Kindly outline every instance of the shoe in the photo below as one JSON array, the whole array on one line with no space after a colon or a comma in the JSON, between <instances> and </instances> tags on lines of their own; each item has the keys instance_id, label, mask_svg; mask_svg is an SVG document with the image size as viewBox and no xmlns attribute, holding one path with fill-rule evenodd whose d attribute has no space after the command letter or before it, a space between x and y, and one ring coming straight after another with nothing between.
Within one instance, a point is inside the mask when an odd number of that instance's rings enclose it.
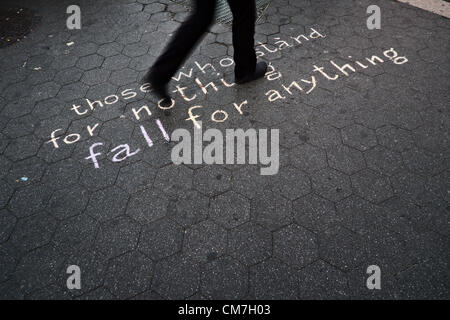
<instances>
[{"instance_id":1,"label":"shoe","mask_svg":"<svg viewBox=\"0 0 450 320\"><path fill-rule=\"evenodd\" d=\"M149 72L141 79L140 84L149 83L151 83L150 84L152 88L152 92L156 95L159 100L166 104L170 105L171 103L171 98L168 92L167 88L167 84L156 84L152 79L151 73Z\"/></svg>"},{"instance_id":2,"label":"shoe","mask_svg":"<svg viewBox=\"0 0 450 320\"><path fill-rule=\"evenodd\" d=\"M256 64L256 66L255 70L252 74L245 76L241 78L235 78L235 83L238 84L242 84L250 82L258 79L264 77L267 71L268 67L267 63L262 61Z\"/></svg>"}]
</instances>

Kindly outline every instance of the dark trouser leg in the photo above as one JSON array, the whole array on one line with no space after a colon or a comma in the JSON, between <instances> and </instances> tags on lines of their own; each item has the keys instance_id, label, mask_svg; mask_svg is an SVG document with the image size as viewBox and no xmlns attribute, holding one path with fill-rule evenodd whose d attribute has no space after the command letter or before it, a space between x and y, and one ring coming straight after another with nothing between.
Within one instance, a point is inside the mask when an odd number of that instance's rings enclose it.
<instances>
[{"instance_id":1,"label":"dark trouser leg","mask_svg":"<svg viewBox=\"0 0 450 320\"><path fill-rule=\"evenodd\" d=\"M180 26L164 51L151 68L150 79L153 84L164 85L168 83L172 77L180 67L204 33L206 32L213 21L216 3L216 0L194 0L195 7L193 12L187 20Z\"/></svg>"},{"instance_id":2,"label":"dark trouser leg","mask_svg":"<svg viewBox=\"0 0 450 320\"><path fill-rule=\"evenodd\" d=\"M235 75L237 78L241 78L255 71L256 63L256 55L254 45L254 40L256 16L256 7L255 0L228 0L233 16L233 40L235 68Z\"/></svg>"}]
</instances>

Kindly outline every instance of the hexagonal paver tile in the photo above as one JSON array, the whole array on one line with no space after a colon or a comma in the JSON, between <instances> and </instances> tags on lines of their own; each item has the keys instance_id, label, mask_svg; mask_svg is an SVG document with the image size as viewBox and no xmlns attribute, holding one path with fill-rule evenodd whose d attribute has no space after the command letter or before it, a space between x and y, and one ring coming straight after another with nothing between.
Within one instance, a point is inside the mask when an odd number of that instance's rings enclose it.
<instances>
[{"instance_id":1,"label":"hexagonal paver tile","mask_svg":"<svg viewBox=\"0 0 450 320\"><path fill-rule=\"evenodd\" d=\"M71 52L73 56L77 56L82 57L90 55L96 52L98 48L98 46L96 43L92 42L87 42L83 43L80 43L73 47L72 52Z\"/></svg>"},{"instance_id":2,"label":"hexagonal paver tile","mask_svg":"<svg viewBox=\"0 0 450 320\"><path fill-rule=\"evenodd\" d=\"M204 297L208 299L238 299L245 298L247 291L248 277L246 268L237 261L229 257L225 256L220 258L205 265L204 269L201 274L201 292Z\"/></svg>"},{"instance_id":3,"label":"hexagonal paver tile","mask_svg":"<svg viewBox=\"0 0 450 320\"><path fill-rule=\"evenodd\" d=\"M58 115L61 111L64 103L58 99L52 98L50 99L44 100L37 102L32 113L34 117L41 119L51 118L50 117Z\"/></svg>"},{"instance_id":4,"label":"hexagonal paver tile","mask_svg":"<svg viewBox=\"0 0 450 320\"><path fill-rule=\"evenodd\" d=\"M406 239L404 236L392 231L386 229L382 227L379 227L376 233L372 233L368 238L369 239L368 246L368 255L370 259L376 261L382 270L389 274L396 274L416 264L417 263L416 254L409 251L409 245L411 245L410 239Z\"/></svg>"},{"instance_id":5,"label":"hexagonal paver tile","mask_svg":"<svg viewBox=\"0 0 450 320\"><path fill-rule=\"evenodd\" d=\"M346 174L352 174L361 170L366 166L364 159L361 152L355 149L344 146L338 146L327 149L328 161L331 167L342 172Z\"/></svg>"},{"instance_id":6,"label":"hexagonal paver tile","mask_svg":"<svg viewBox=\"0 0 450 320\"><path fill-rule=\"evenodd\" d=\"M279 230L274 233L274 255L283 261L290 265L301 267L306 266L318 258L318 246L316 236L311 232L297 225L292 224Z\"/></svg>"},{"instance_id":7,"label":"hexagonal paver tile","mask_svg":"<svg viewBox=\"0 0 450 320\"><path fill-rule=\"evenodd\" d=\"M120 118L114 117L114 119L102 119L106 121L103 125L99 133L99 136L110 141L112 141L116 144L128 144L132 136L134 129L134 124L128 119L124 118ZM139 149L130 144L130 152L135 152ZM111 158L115 153L111 153L109 158L113 159ZM120 127L120 130L116 129Z\"/></svg>"},{"instance_id":8,"label":"hexagonal paver tile","mask_svg":"<svg viewBox=\"0 0 450 320\"><path fill-rule=\"evenodd\" d=\"M14 191L13 187L6 182L7 181L0 180L0 208L1 208L5 207L10 199L14 192ZM15 201L14 203L21 205L23 205L15 199L14 200ZM14 209L14 205L13 203L13 207ZM16 210L17 211L18 207Z\"/></svg>"},{"instance_id":9,"label":"hexagonal paver tile","mask_svg":"<svg viewBox=\"0 0 450 320\"><path fill-rule=\"evenodd\" d=\"M85 213L96 219L103 221L112 219L116 217L124 214L126 209L129 197L124 191L117 187L113 186L105 189L100 190L92 194L87 208Z\"/></svg>"},{"instance_id":10,"label":"hexagonal paver tile","mask_svg":"<svg viewBox=\"0 0 450 320\"><path fill-rule=\"evenodd\" d=\"M104 68L108 70L119 70L124 68L127 67L130 61L130 58L124 55L118 54L120 55L116 55L109 57L107 57L104 61L102 65L102 68Z\"/></svg>"},{"instance_id":11,"label":"hexagonal paver tile","mask_svg":"<svg viewBox=\"0 0 450 320\"><path fill-rule=\"evenodd\" d=\"M118 176L116 181L116 185L130 193L134 193L152 185L156 174L156 169L147 164L143 162L138 162L121 168Z\"/></svg>"},{"instance_id":12,"label":"hexagonal paver tile","mask_svg":"<svg viewBox=\"0 0 450 320\"><path fill-rule=\"evenodd\" d=\"M10 142L10 139L9 139L4 135L1 133L0 134L0 152L3 154L4 151ZM1 127L2 127L1 123L0 126ZM6 124L6 121L5 122Z\"/></svg>"},{"instance_id":13,"label":"hexagonal paver tile","mask_svg":"<svg viewBox=\"0 0 450 320\"><path fill-rule=\"evenodd\" d=\"M190 228L186 232L185 239L183 245L183 253L189 257L199 261L211 261L222 255L226 249L227 237L226 230L209 220L206 220Z\"/></svg>"},{"instance_id":14,"label":"hexagonal paver tile","mask_svg":"<svg viewBox=\"0 0 450 320\"><path fill-rule=\"evenodd\" d=\"M12 162L8 160L8 159L3 156L0 156L0 179L2 179L8 172L12 164Z\"/></svg>"},{"instance_id":15,"label":"hexagonal paver tile","mask_svg":"<svg viewBox=\"0 0 450 320\"><path fill-rule=\"evenodd\" d=\"M3 134L10 138L17 138L23 136L28 135L34 132L34 129L37 123L37 121L29 114L19 118L15 118L10 120L3 131Z\"/></svg>"},{"instance_id":16,"label":"hexagonal paver tile","mask_svg":"<svg viewBox=\"0 0 450 320\"><path fill-rule=\"evenodd\" d=\"M404 151L409 149L413 147L414 143L413 138L410 132L403 129L398 128L391 126L386 126L376 130L377 137L381 145L389 149L396 151Z\"/></svg>"},{"instance_id":17,"label":"hexagonal paver tile","mask_svg":"<svg viewBox=\"0 0 450 320\"><path fill-rule=\"evenodd\" d=\"M291 202L283 197L278 193L270 191L264 191L259 193L252 199L251 206L251 219L270 230L275 230L283 226L288 225L291 221Z\"/></svg>"},{"instance_id":18,"label":"hexagonal paver tile","mask_svg":"<svg viewBox=\"0 0 450 320\"><path fill-rule=\"evenodd\" d=\"M9 144L5 150L4 155L9 159L13 161L17 161L25 159L37 154L38 151L42 143L38 138L33 135L21 137L14 140Z\"/></svg>"},{"instance_id":19,"label":"hexagonal paver tile","mask_svg":"<svg viewBox=\"0 0 450 320\"><path fill-rule=\"evenodd\" d=\"M73 185L76 183L81 172L82 166L79 162L72 159L66 159L50 165L43 177L41 182L44 184L49 186L54 189L60 189L69 186Z\"/></svg>"},{"instance_id":20,"label":"hexagonal paver tile","mask_svg":"<svg viewBox=\"0 0 450 320\"><path fill-rule=\"evenodd\" d=\"M0 243L6 242L9 238L16 224L17 219L16 218L12 213L6 210L0 210Z\"/></svg>"},{"instance_id":21,"label":"hexagonal paver tile","mask_svg":"<svg viewBox=\"0 0 450 320\"><path fill-rule=\"evenodd\" d=\"M85 251L85 249L92 245L98 230L99 223L92 218L86 215L80 215L68 218L59 223L54 236L53 241L60 252L67 254L68 253L77 253Z\"/></svg>"},{"instance_id":22,"label":"hexagonal paver tile","mask_svg":"<svg viewBox=\"0 0 450 320\"><path fill-rule=\"evenodd\" d=\"M195 189L204 194L210 196L218 195L230 189L231 173L226 169L220 166L215 165L211 165L195 170L193 184Z\"/></svg>"},{"instance_id":23,"label":"hexagonal paver tile","mask_svg":"<svg viewBox=\"0 0 450 320\"><path fill-rule=\"evenodd\" d=\"M158 31L165 32L163 33L171 34L176 31L181 24L179 22L175 21L167 21L158 25Z\"/></svg>"},{"instance_id":24,"label":"hexagonal paver tile","mask_svg":"<svg viewBox=\"0 0 450 320\"><path fill-rule=\"evenodd\" d=\"M121 217L116 219L108 221L100 225L100 228L95 242L96 248L106 253L110 257L114 257L122 254L128 251L135 249L139 237L140 227L128 217Z\"/></svg>"},{"instance_id":25,"label":"hexagonal paver tile","mask_svg":"<svg viewBox=\"0 0 450 320\"><path fill-rule=\"evenodd\" d=\"M407 170L401 170L392 176L390 179L394 193L395 195L399 196L401 195L408 198L414 202L421 205L429 205L434 201L438 200L438 196L433 192L426 187L426 179L421 175L416 174L411 172Z\"/></svg>"},{"instance_id":26,"label":"hexagonal paver tile","mask_svg":"<svg viewBox=\"0 0 450 320\"><path fill-rule=\"evenodd\" d=\"M299 299L317 299L321 300L326 299L346 299L349 295L349 291L347 283L347 275L338 269L320 260L315 262L301 271L299 276L300 280L300 292Z\"/></svg>"},{"instance_id":27,"label":"hexagonal paver tile","mask_svg":"<svg viewBox=\"0 0 450 320\"><path fill-rule=\"evenodd\" d=\"M369 168L382 174L387 175L391 175L401 168L402 164L403 164L401 155L398 153L381 146L377 146L363 153L367 164Z\"/></svg>"},{"instance_id":28,"label":"hexagonal paver tile","mask_svg":"<svg viewBox=\"0 0 450 320\"><path fill-rule=\"evenodd\" d=\"M361 92L366 92L374 88L375 84L374 79L370 76L365 75L362 73L357 73L352 75L347 83L348 86L353 89L357 90Z\"/></svg>"},{"instance_id":29,"label":"hexagonal paver tile","mask_svg":"<svg viewBox=\"0 0 450 320\"><path fill-rule=\"evenodd\" d=\"M191 296L196 293L199 287L200 273L199 265L185 256L179 254L161 261L156 264L155 269L155 273L152 285L152 289L154 290L162 296L168 299L184 299Z\"/></svg>"},{"instance_id":30,"label":"hexagonal paver tile","mask_svg":"<svg viewBox=\"0 0 450 320\"><path fill-rule=\"evenodd\" d=\"M38 101L47 99L55 97L56 95L59 91L61 87L60 85L52 81L48 81L50 82L41 83L33 87L30 94L32 95L35 101Z\"/></svg>"},{"instance_id":31,"label":"hexagonal paver tile","mask_svg":"<svg viewBox=\"0 0 450 320\"><path fill-rule=\"evenodd\" d=\"M390 184L389 180L385 177L369 169L366 169L351 176L352 185L353 187L354 193L370 201L375 203L379 203L384 201L393 196L393 191Z\"/></svg>"},{"instance_id":32,"label":"hexagonal paver tile","mask_svg":"<svg viewBox=\"0 0 450 320\"><path fill-rule=\"evenodd\" d=\"M240 225L244 223L249 220L250 216L250 202L247 198L232 191L220 195L212 199L211 203L210 214L211 218L221 225L226 228L232 228Z\"/></svg>"},{"instance_id":33,"label":"hexagonal paver tile","mask_svg":"<svg viewBox=\"0 0 450 320\"><path fill-rule=\"evenodd\" d=\"M7 175L4 180L8 181L13 186L20 182L20 186L34 184L40 181L43 175L47 168L47 165L42 161L36 157L32 157L15 163L14 164L9 171L5 172Z\"/></svg>"},{"instance_id":34,"label":"hexagonal paver tile","mask_svg":"<svg viewBox=\"0 0 450 320\"><path fill-rule=\"evenodd\" d=\"M153 14L164 11L166 8L166 6L164 4L156 2L157 3L149 3L145 5L144 10L145 11L147 11ZM149 1L144 1L147 2Z\"/></svg>"},{"instance_id":35,"label":"hexagonal paver tile","mask_svg":"<svg viewBox=\"0 0 450 320\"><path fill-rule=\"evenodd\" d=\"M153 274L153 261L139 252L134 251L115 258L110 261L109 267L106 273L105 282L105 287L109 289L115 296L121 299L124 299L132 297L139 293L146 291L150 288Z\"/></svg>"},{"instance_id":36,"label":"hexagonal paver tile","mask_svg":"<svg viewBox=\"0 0 450 320\"><path fill-rule=\"evenodd\" d=\"M2 283L9 279L11 275L14 271L17 262L17 258L14 257L14 253L11 251L13 250L11 246L2 246L4 245L0 246L0 267L2 271L0 274L0 283Z\"/></svg>"},{"instance_id":37,"label":"hexagonal paver tile","mask_svg":"<svg viewBox=\"0 0 450 320\"><path fill-rule=\"evenodd\" d=\"M153 16L150 19L150 21L155 22L162 22L170 20L170 16L171 16L170 12L157 12L151 15ZM161 32L159 32L163 34L165 33Z\"/></svg>"},{"instance_id":38,"label":"hexagonal paver tile","mask_svg":"<svg viewBox=\"0 0 450 320\"><path fill-rule=\"evenodd\" d=\"M319 254L322 259L323 260L332 264L343 270L349 270L357 266L366 260L367 250L366 244L365 244L360 236L346 229L340 227L336 227L327 230L319 235Z\"/></svg>"},{"instance_id":39,"label":"hexagonal paver tile","mask_svg":"<svg viewBox=\"0 0 450 320\"><path fill-rule=\"evenodd\" d=\"M98 49L96 53L104 57L108 57L116 55L120 53L124 46L116 42L112 42L108 43L102 44Z\"/></svg>"},{"instance_id":40,"label":"hexagonal paver tile","mask_svg":"<svg viewBox=\"0 0 450 320\"><path fill-rule=\"evenodd\" d=\"M80 184L85 187L90 191L96 191L108 187L112 186L115 182L120 168L116 165L112 163L104 161L99 161L101 167L97 168L92 165L86 166L84 167L79 180Z\"/></svg>"},{"instance_id":41,"label":"hexagonal paver tile","mask_svg":"<svg viewBox=\"0 0 450 320\"><path fill-rule=\"evenodd\" d=\"M272 189L290 200L294 200L311 192L311 184L309 176L297 169L292 167L287 167L281 169L279 173L273 178Z\"/></svg>"},{"instance_id":42,"label":"hexagonal paver tile","mask_svg":"<svg viewBox=\"0 0 450 320\"><path fill-rule=\"evenodd\" d=\"M130 62L129 67L130 68L137 71L144 71L148 69L155 61L156 60L153 56L147 55L137 57L133 58Z\"/></svg>"},{"instance_id":43,"label":"hexagonal paver tile","mask_svg":"<svg viewBox=\"0 0 450 320\"><path fill-rule=\"evenodd\" d=\"M167 257L181 250L181 246L184 232L182 228L172 221L167 219L162 219L148 225L142 232L139 242L138 248L140 251L154 260L158 260L162 258Z\"/></svg>"},{"instance_id":44,"label":"hexagonal paver tile","mask_svg":"<svg viewBox=\"0 0 450 320\"><path fill-rule=\"evenodd\" d=\"M315 173L312 177L313 190L318 194L327 199L333 201L338 201L344 198L349 196L351 193L351 189L350 178L344 174L333 169L328 168L319 171Z\"/></svg>"},{"instance_id":45,"label":"hexagonal paver tile","mask_svg":"<svg viewBox=\"0 0 450 320\"><path fill-rule=\"evenodd\" d=\"M361 151L367 150L377 145L377 140L374 131L358 124L354 124L346 127L341 130L343 141L343 143L349 146L357 149Z\"/></svg>"},{"instance_id":46,"label":"hexagonal paver tile","mask_svg":"<svg viewBox=\"0 0 450 320\"><path fill-rule=\"evenodd\" d=\"M186 167L182 165L178 165L171 164L171 165L161 168L158 170L156 178L155 177L154 187L160 190L165 193L170 194L176 194L184 192L192 187L192 182L193 170Z\"/></svg>"},{"instance_id":47,"label":"hexagonal paver tile","mask_svg":"<svg viewBox=\"0 0 450 320\"><path fill-rule=\"evenodd\" d=\"M1 112L2 116L5 116L9 118L14 118L22 116L27 114L31 112L35 104L30 98L24 97L23 98L17 99L6 104Z\"/></svg>"},{"instance_id":48,"label":"hexagonal paver tile","mask_svg":"<svg viewBox=\"0 0 450 320\"><path fill-rule=\"evenodd\" d=\"M315 88L314 94L310 94L305 96L305 103L314 107L318 108L326 106L333 105L334 101L333 100L333 93L327 90L321 88L317 88L316 90Z\"/></svg>"},{"instance_id":49,"label":"hexagonal paver tile","mask_svg":"<svg viewBox=\"0 0 450 320\"><path fill-rule=\"evenodd\" d=\"M224 32L226 33L221 33L217 35L216 41L219 43L221 43L227 45L232 45L232 33L230 32Z\"/></svg>"},{"instance_id":50,"label":"hexagonal paver tile","mask_svg":"<svg viewBox=\"0 0 450 320\"><path fill-rule=\"evenodd\" d=\"M83 73L83 75L81 79L82 82L88 85L94 85L102 83L107 81L110 75L110 71L109 71L105 69L93 69Z\"/></svg>"},{"instance_id":51,"label":"hexagonal paver tile","mask_svg":"<svg viewBox=\"0 0 450 320\"><path fill-rule=\"evenodd\" d=\"M185 192L185 193L170 197L167 209L167 216L174 221L182 226L187 227L191 226L200 222L207 219L208 215L209 207L209 198L205 196L194 190L189 190Z\"/></svg>"},{"instance_id":52,"label":"hexagonal paver tile","mask_svg":"<svg viewBox=\"0 0 450 320\"><path fill-rule=\"evenodd\" d=\"M312 127L309 133L309 138L308 143L314 146L323 148L332 147L342 144L341 140L340 131L334 127L326 124L320 124L322 125Z\"/></svg>"},{"instance_id":53,"label":"hexagonal paver tile","mask_svg":"<svg viewBox=\"0 0 450 320\"><path fill-rule=\"evenodd\" d=\"M381 208L371 203L366 200L354 195L353 195L336 204L337 212L342 221L342 225L354 232L361 234L368 234L377 231L383 223L382 218L383 218Z\"/></svg>"},{"instance_id":54,"label":"hexagonal paver tile","mask_svg":"<svg viewBox=\"0 0 450 320\"><path fill-rule=\"evenodd\" d=\"M279 32L279 27L276 25L269 23L263 23L265 24L261 24L257 25L256 30L259 33L267 35L271 35L275 34Z\"/></svg>"},{"instance_id":55,"label":"hexagonal paver tile","mask_svg":"<svg viewBox=\"0 0 450 320\"><path fill-rule=\"evenodd\" d=\"M448 200L450 187L449 185L450 177L450 170L446 170L441 172L437 175L429 179L426 183L427 189L433 192L439 197L445 200L443 201Z\"/></svg>"},{"instance_id":56,"label":"hexagonal paver tile","mask_svg":"<svg viewBox=\"0 0 450 320\"><path fill-rule=\"evenodd\" d=\"M29 88L25 82L20 82L9 85L5 85L6 89L3 90L3 98L7 99L8 100L14 100L18 101L23 99L28 101L30 100L28 88L29 90ZM4 109L8 109L8 105L11 107L17 104L13 103L9 103ZM20 111L18 112L22 112L24 111Z\"/></svg>"},{"instance_id":57,"label":"hexagonal paver tile","mask_svg":"<svg viewBox=\"0 0 450 320\"><path fill-rule=\"evenodd\" d=\"M33 185L16 191L9 204L9 209L19 217L29 216L45 207L51 196L51 191L46 187L42 185L33 186ZM2 195L4 194L2 191Z\"/></svg>"},{"instance_id":58,"label":"hexagonal paver tile","mask_svg":"<svg viewBox=\"0 0 450 320\"><path fill-rule=\"evenodd\" d=\"M280 132L280 143L283 147L290 148L295 148L296 146L304 144L307 139L307 131L296 124L290 121L281 124L275 123L272 124L281 127ZM265 120L260 118L265 116L270 118L272 122L276 118L269 116L270 111L264 112L264 110L259 110L258 114L254 116L259 120L266 124L271 124L271 122Z\"/></svg>"},{"instance_id":59,"label":"hexagonal paver tile","mask_svg":"<svg viewBox=\"0 0 450 320\"><path fill-rule=\"evenodd\" d=\"M418 128L413 132L415 141L417 146L433 153L437 154L448 148L446 148L449 144L449 139L448 135L444 134L442 130L438 127L421 126L423 127ZM442 121L448 121L448 118L446 119L441 116L443 118Z\"/></svg>"},{"instance_id":60,"label":"hexagonal paver tile","mask_svg":"<svg viewBox=\"0 0 450 320\"><path fill-rule=\"evenodd\" d=\"M57 95L57 98L67 102L83 98L86 94L89 88L89 86L80 82L76 82L74 83L70 83L63 86L62 87L59 91Z\"/></svg>"},{"instance_id":61,"label":"hexagonal paver tile","mask_svg":"<svg viewBox=\"0 0 450 320\"><path fill-rule=\"evenodd\" d=\"M226 56L227 51L227 47L224 45L216 43L212 43L214 44L209 44L201 48L201 53L210 58L216 58Z\"/></svg>"},{"instance_id":62,"label":"hexagonal paver tile","mask_svg":"<svg viewBox=\"0 0 450 320\"><path fill-rule=\"evenodd\" d=\"M124 45L132 44L138 42L141 36L140 32L137 30L132 30L127 32L123 32L117 37L116 41Z\"/></svg>"},{"instance_id":63,"label":"hexagonal paver tile","mask_svg":"<svg viewBox=\"0 0 450 320\"><path fill-rule=\"evenodd\" d=\"M15 272L15 280L16 278L18 287L14 288L14 291L22 294L29 293L33 291L44 287L56 282L65 261L65 256L59 253L53 245L46 245L30 252L20 260Z\"/></svg>"},{"instance_id":64,"label":"hexagonal paver tile","mask_svg":"<svg viewBox=\"0 0 450 320\"><path fill-rule=\"evenodd\" d=\"M450 234L450 224L448 221L449 208L447 206L446 208L435 205L436 206L432 206L421 208L425 215L430 217L428 224L429 228L439 233L440 234L448 237Z\"/></svg>"},{"instance_id":65,"label":"hexagonal paver tile","mask_svg":"<svg viewBox=\"0 0 450 320\"><path fill-rule=\"evenodd\" d=\"M250 267L250 296L256 299L297 299L299 287L300 286L299 279L299 274L297 270L274 258L272 258L254 266Z\"/></svg>"},{"instance_id":66,"label":"hexagonal paver tile","mask_svg":"<svg viewBox=\"0 0 450 320\"><path fill-rule=\"evenodd\" d=\"M323 231L331 227L336 225L341 221L341 217L336 212L334 203L328 200L313 194L310 194L296 200L293 204L293 209L294 221L301 226L314 231Z\"/></svg>"},{"instance_id":67,"label":"hexagonal paver tile","mask_svg":"<svg viewBox=\"0 0 450 320\"><path fill-rule=\"evenodd\" d=\"M413 172L420 174L427 175L434 175L440 172L445 169L445 161L441 155L431 153L425 150L413 147L412 149L402 152L402 157L406 166Z\"/></svg>"},{"instance_id":68,"label":"hexagonal paver tile","mask_svg":"<svg viewBox=\"0 0 450 320\"><path fill-rule=\"evenodd\" d=\"M134 43L136 44L133 44L125 46L123 51L121 52L125 55L131 57L136 57L141 56L147 53L148 49L148 47L139 43Z\"/></svg>"},{"instance_id":69,"label":"hexagonal paver tile","mask_svg":"<svg viewBox=\"0 0 450 320\"><path fill-rule=\"evenodd\" d=\"M76 62L77 62L78 58L77 56L67 55L63 55L59 56L56 56L51 65L52 68L56 70L62 70L75 66Z\"/></svg>"},{"instance_id":70,"label":"hexagonal paver tile","mask_svg":"<svg viewBox=\"0 0 450 320\"><path fill-rule=\"evenodd\" d=\"M297 168L305 171L309 173L325 168L327 165L326 155L324 150L320 148L313 146L309 144L303 144L298 146L297 146L290 150L290 159L292 164Z\"/></svg>"},{"instance_id":71,"label":"hexagonal paver tile","mask_svg":"<svg viewBox=\"0 0 450 320\"><path fill-rule=\"evenodd\" d=\"M106 99L108 96L108 102L112 102L116 98L111 96L118 92L118 86L114 85L110 82L106 82L97 85L89 86L87 91L85 93L83 98L88 99L93 103L93 107L99 109L99 104L94 102L102 99L102 98ZM120 108L106 108L101 112L97 112L95 115L97 119L104 121L112 120L110 123L110 125L114 124L119 125L128 121L122 118L116 119L121 114L118 114L114 117L107 117L115 110L120 110ZM103 107L105 104L103 100Z\"/></svg>"},{"instance_id":72,"label":"hexagonal paver tile","mask_svg":"<svg viewBox=\"0 0 450 320\"><path fill-rule=\"evenodd\" d=\"M232 256L247 266L255 264L260 262L271 256L272 248L272 235L268 230L252 222L249 222L230 231L229 235L228 248L227 252Z\"/></svg>"},{"instance_id":73,"label":"hexagonal paver tile","mask_svg":"<svg viewBox=\"0 0 450 320\"><path fill-rule=\"evenodd\" d=\"M232 172L232 190L241 194L245 196L250 199L252 199L258 191L263 189L269 185L271 180L271 176L267 176L261 175L259 167L254 166L245 166L237 170Z\"/></svg>"},{"instance_id":74,"label":"hexagonal paver tile","mask_svg":"<svg viewBox=\"0 0 450 320\"><path fill-rule=\"evenodd\" d=\"M129 68L125 68L120 70L114 71L113 70L109 79L110 82L117 85L123 85L130 84L136 82L138 73L134 70Z\"/></svg>"},{"instance_id":75,"label":"hexagonal paver tile","mask_svg":"<svg viewBox=\"0 0 450 320\"><path fill-rule=\"evenodd\" d=\"M53 219L47 212L43 211L29 217L18 220L17 226L11 236L11 242L15 247L21 251L28 251L42 246L50 242L52 236L57 224L55 219Z\"/></svg>"},{"instance_id":76,"label":"hexagonal paver tile","mask_svg":"<svg viewBox=\"0 0 450 320\"><path fill-rule=\"evenodd\" d=\"M83 70L90 70L101 66L104 60L105 59L101 56L96 54L91 54L93 55L86 56L79 59L76 65L79 68Z\"/></svg>"},{"instance_id":77,"label":"hexagonal paver tile","mask_svg":"<svg viewBox=\"0 0 450 320\"><path fill-rule=\"evenodd\" d=\"M72 67L68 69L64 69L56 73L54 80L54 81L62 86L77 82L80 80L83 74L83 71L75 67Z\"/></svg>"},{"instance_id":78,"label":"hexagonal paver tile","mask_svg":"<svg viewBox=\"0 0 450 320\"><path fill-rule=\"evenodd\" d=\"M59 220L78 215L82 213L86 207L89 199L89 195L88 191L83 188L77 186L75 187L71 187L55 191L52 196L49 202L48 209L49 213L54 217Z\"/></svg>"},{"instance_id":79,"label":"hexagonal paver tile","mask_svg":"<svg viewBox=\"0 0 450 320\"><path fill-rule=\"evenodd\" d=\"M131 196L128 204L126 213L131 217L138 222L142 224L150 223L159 219L165 216L167 212L169 204L168 199L165 195L158 191L153 189L148 189L141 192L139 192Z\"/></svg>"}]
</instances>

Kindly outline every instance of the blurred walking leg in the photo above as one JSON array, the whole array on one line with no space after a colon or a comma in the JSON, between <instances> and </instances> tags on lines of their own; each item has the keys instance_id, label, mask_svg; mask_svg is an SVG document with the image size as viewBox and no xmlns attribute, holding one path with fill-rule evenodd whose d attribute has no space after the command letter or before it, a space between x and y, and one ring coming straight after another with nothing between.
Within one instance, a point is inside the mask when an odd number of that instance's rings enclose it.
<instances>
[{"instance_id":1,"label":"blurred walking leg","mask_svg":"<svg viewBox=\"0 0 450 320\"><path fill-rule=\"evenodd\" d=\"M254 40L256 16L256 7L255 0L228 0L233 16L233 40L235 68L235 74L236 78L242 78L250 74L254 73L256 65L256 55L254 47Z\"/></svg>"},{"instance_id":2,"label":"blurred walking leg","mask_svg":"<svg viewBox=\"0 0 450 320\"><path fill-rule=\"evenodd\" d=\"M211 25L213 21L216 4L216 0L194 0L194 8L193 12L188 18L179 28L161 55L156 61L148 74L143 80L150 82L155 89L156 93L162 98L168 98L167 93L165 97L163 95L164 88L194 48L201 38Z\"/></svg>"}]
</instances>

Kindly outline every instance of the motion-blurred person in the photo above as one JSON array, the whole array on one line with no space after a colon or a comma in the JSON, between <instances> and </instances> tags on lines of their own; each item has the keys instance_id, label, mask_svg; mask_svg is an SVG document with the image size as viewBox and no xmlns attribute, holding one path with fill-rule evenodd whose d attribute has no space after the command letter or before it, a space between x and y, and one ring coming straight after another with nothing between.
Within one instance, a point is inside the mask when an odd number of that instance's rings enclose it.
<instances>
[{"instance_id":1,"label":"motion-blurred person","mask_svg":"<svg viewBox=\"0 0 450 320\"><path fill-rule=\"evenodd\" d=\"M167 90L167 86L171 78L177 71L213 22L216 5L216 0L194 0L195 7L193 12L190 16L179 28L161 55L156 61L152 67L142 80L142 82L150 83L156 96L165 102L170 103L170 96ZM235 63L235 83L242 84L255 80L264 76L267 70L267 64L264 62L257 62L254 45L254 41L256 14L256 7L255 0L227 0L231 9L233 16L233 25L232 29L233 35L234 59Z\"/></svg>"}]
</instances>

